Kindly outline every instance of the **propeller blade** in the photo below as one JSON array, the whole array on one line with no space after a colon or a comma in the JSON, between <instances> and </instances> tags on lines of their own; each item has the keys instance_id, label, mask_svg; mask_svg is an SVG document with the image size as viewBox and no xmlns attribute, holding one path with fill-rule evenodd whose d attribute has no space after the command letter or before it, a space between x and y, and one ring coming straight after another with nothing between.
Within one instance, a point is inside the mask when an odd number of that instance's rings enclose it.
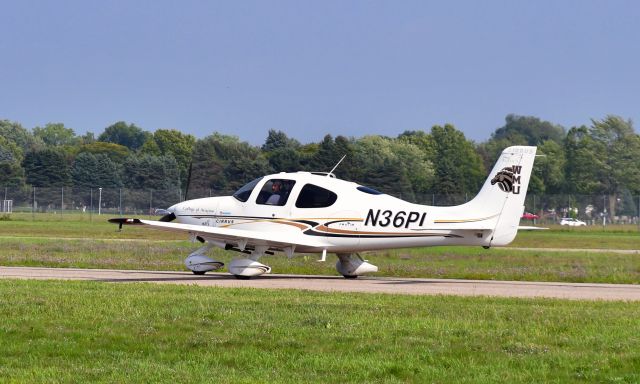
<instances>
[{"instance_id":1,"label":"propeller blade","mask_svg":"<svg viewBox=\"0 0 640 384\"><path fill-rule=\"evenodd\" d=\"M159 221L164 222L170 222L176 219L176 217L174 213L172 212L170 213L165 215L160 218Z\"/></svg>"},{"instance_id":2,"label":"propeller blade","mask_svg":"<svg viewBox=\"0 0 640 384\"><path fill-rule=\"evenodd\" d=\"M187 199L189 189L190 181L192 172L193 158L190 162L188 171L186 184L185 189L184 200L188 200L188 197Z\"/></svg>"}]
</instances>

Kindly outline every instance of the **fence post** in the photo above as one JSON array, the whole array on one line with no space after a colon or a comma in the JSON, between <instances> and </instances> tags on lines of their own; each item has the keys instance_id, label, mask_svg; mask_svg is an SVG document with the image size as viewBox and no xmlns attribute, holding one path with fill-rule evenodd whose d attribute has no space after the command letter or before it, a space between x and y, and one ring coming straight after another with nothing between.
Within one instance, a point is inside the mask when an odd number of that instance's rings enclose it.
<instances>
[{"instance_id":1,"label":"fence post","mask_svg":"<svg viewBox=\"0 0 640 384\"><path fill-rule=\"evenodd\" d=\"M33 197L32 206L32 221L35 221L35 214L36 194L36 187L34 186L32 186Z\"/></svg>"},{"instance_id":2,"label":"fence post","mask_svg":"<svg viewBox=\"0 0 640 384\"><path fill-rule=\"evenodd\" d=\"M121 216L123 215L122 210L122 188L119 188L119 215Z\"/></svg>"},{"instance_id":3,"label":"fence post","mask_svg":"<svg viewBox=\"0 0 640 384\"><path fill-rule=\"evenodd\" d=\"M90 220L92 222L93 203L93 201L92 188L90 188Z\"/></svg>"},{"instance_id":4,"label":"fence post","mask_svg":"<svg viewBox=\"0 0 640 384\"><path fill-rule=\"evenodd\" d=\"M606 217L607 213L606 204L606 195L603 194L603 228L606 227Z\"/></svg>"},{"instance_id":5,"label":"fence post","mask_svg":"<svg viewBox=\"0 0 640 384\"><path fill-rule=\"evenodd\" d=\"M64 206L64 187L61 187L61 208L60 212L61 216L63 214Z\"/></svg>"}]
</instances>

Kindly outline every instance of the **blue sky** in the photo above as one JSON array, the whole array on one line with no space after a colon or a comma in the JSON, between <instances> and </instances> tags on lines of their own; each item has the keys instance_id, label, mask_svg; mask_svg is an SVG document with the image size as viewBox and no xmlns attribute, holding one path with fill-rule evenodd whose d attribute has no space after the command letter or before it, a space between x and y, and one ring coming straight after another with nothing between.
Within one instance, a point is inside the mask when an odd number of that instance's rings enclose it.
<instances>
[{"instance_id":1,"label":"blue sky","mask_svg":"<svg viewBox=\"0 0 640 384\"><path fill-rule=\"evenodd\" d=\"M435 124L452 123L470 139L484 142L509 113L532 115L570 128L613 113L638 122L640 85L640 1L255 1L27 1L0 2L0 119L16 120L28 128L61 121L79 133L90 131L97 133L118 120L132 122L146 130L174 128L203 137L215 131L235 135L254 144L262 144L269 129L279 129L303 142L318 141L326 133L360 137L368 134L397 135L406 130L428 130Z\"/></svg>"}]
</instances>

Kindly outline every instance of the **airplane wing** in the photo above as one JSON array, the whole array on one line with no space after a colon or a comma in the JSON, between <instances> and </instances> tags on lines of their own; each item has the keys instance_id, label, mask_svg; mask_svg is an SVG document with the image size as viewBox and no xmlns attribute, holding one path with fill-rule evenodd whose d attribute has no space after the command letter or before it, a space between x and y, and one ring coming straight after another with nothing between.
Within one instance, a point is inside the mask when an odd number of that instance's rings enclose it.
<instances>
[{"instance_id":1,"label":"airplane wing","mask_svg":"<svg viewBox=\"0 0 640 384\"><path fill-rule=\"evenodd\" d=\"M116 218L114 219L109 219L109 222L123 225L144 225L156 229L175 232L179 232L202 237L203 239L223 242L236 245L243 244L242 248L247 245L260 246L266 246L277 249L283 249L294 246L295 247L315 248L326 249L331 247L331 244L319 238L313 238L299 237L294 239L290 234L283 234L270 232L268 233L236 229L203 226L199 225L183 224L139 219L123 218Z\"/></svg>"}]
</instances>

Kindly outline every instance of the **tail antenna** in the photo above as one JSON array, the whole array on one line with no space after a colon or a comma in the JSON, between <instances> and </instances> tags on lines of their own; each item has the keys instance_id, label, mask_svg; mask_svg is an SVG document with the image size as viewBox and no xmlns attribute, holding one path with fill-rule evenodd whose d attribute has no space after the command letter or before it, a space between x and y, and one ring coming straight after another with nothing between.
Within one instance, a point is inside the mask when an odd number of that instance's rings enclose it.
<instances>
[{"instance_id":1,"label":"tail antenna","mask_svg":"<svg viewBox=\"0 0 640 384\"><path fill-rule=\"evenodd\" d=\"M332 174L335 169L339 166L341 162L345 159L346 155L346 153L331 170L327 175L327 177Z\"/></svg>"}]
</instances>

